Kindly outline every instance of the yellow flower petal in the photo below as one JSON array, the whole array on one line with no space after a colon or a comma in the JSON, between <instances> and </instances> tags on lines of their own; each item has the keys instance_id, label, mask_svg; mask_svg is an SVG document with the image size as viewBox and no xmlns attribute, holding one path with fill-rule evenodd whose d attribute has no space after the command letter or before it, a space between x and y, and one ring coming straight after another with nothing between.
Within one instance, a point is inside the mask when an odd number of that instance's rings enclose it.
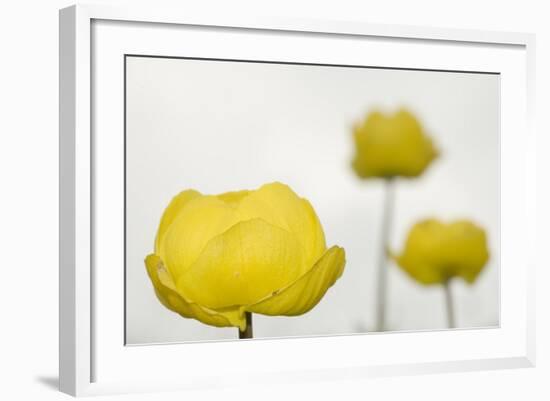
<instances>
[{"instance_id":1,"label":"yellow flower petal","mask_svg":"<svg viewBox=\"0 0 550 401\"><path fill-rule=\"evenodd\" d=\"M447 224L441 222L435 219L428 219L415 224L408 235L403 253L394 257L399 266L413 278L423 284L440 284L454 277L461 277L468 282L473 282L482 270L489 258L486 236L484 230L471 222L463 220Z\"/></svg>"},{"instance_id":2,"label":"yellow flower petal","mask_svg":"<svg viewBox=\"0 0 550 401\"><path fill-rule=\"evenodd\" d=\"M364 122L355 126L353 134L355 143L356 153L352 163L353 168L359 177L364 178L379 177L386 178L399 176L408 177L415 177L421 174L434 159L439 155L431 140L425 133L419 121L407 110L402 109L394 114L386 115L379 112L370 113Z\"/></svg>"},{"instance_id":3,"label":"yellow flower petal","mask_svg":"<svg viewBox=\"0 0 550 401\"><path fill-rule=\"evenodd\" d=\"M243 332L246 327L246 320L242 312L237 308L226 309L221 311L212 310L188 301L178 293L170 274L164 267L160 258L155 253L147 256L145 262L148 274L153 284L157 297L165 307L187 318L194 318L206 324L218 327L239 327Z\"/></svg>"},{"instance_id":4,"label":"yellow flower petal","mask_svg":"<svg viewBox=\"0 0 550 401\"><path fill-rule=\"evenodd\" d=\"M155 252L159 252L159 245L162 241L164 237L167 230L179 213L188 202L197 197L201 196L201 194L194 190L186 190L181 192L173 198L168 206L165 210L161 218L155 241Z\"/></svg>"},{"instance_id":5,"label":"yellow flower petal","mask_svg":"<svg viewBox=\"0 0 550 401\"><path fill-rule=\"evenodd\" d=\"M177 281L177 289L188 298L206 307L215 309L237 305L245 305L255 302L276 290L294 281L304 269L304 257L298 242L293 234L259 219L253 219L238 223L222 234L212 239L196 261Z\"/></svg>"},{"instance_id":6,"label":"yellow flower petal","mask_svg":"<svg viewBox=\"0 0 550 401\"><path fill-rule=\"evenodd\" d=\"M250 194L250 191L246 190L242 190L240 191L236 191L228 192L218 195L217 194L217 198L223 201L228 205L233 206L231 207L236 207L240 204L241 200Z\"/></svg>"},{"instance_id":7,"label":"yellow flower petal","mask_svg":"<svg viewBox=\"0 0 550 401\"><path fill-rule=\"evenodd\" d=\"M293 233L300 242L302 249L305 253L308 267L312 266L326 250L324 233L318 218L310 203L306 200L299 197L286 185L276 182L264 185L241 200L238 210L241 219L246 220L256 218L260 218L269 223Z\"/></svg>"},{"instance_id":8,"label":"yellow flower petal","mask_svg":"<svg viewBox=\"0 0 550 401\"><path fill-rule=\"evenodd\" d=\"M179 278L196 260L208 242L213 238L222 233L238 222L238 216L234 208L229 206L223 201L214 196L200 196L188 202L180 211L168 229L159 247L159 254L176 282Z\"/></svg>"},{"instance_id":9,"label":"yellow flower petal","mask_svg":"<svg viewBox=\"0 0 550 401\"><path fill-rule=\"evenodd\" d=\"M489 253L487 247L487 241L485 231L468 221L460 220L450 224L448 230L449 244L454 244L446 250L448 254L447 257L456 268L454 273L470 283L474 282L489 258Z\"/></svg>"},{"instance_id":10,"label":"yellow flower petal","mask_svg":"<svg viewBox=\"0 0 550 401\"><path fill-rule=\"evenodd\" d=\"M299 278L293 283L273 293L257 303L244 307L246 311L268 315L279 315L294 316L303 314L307 312L317 305L327 291L343 273L345 262L345 250L337 246L332 246L308 272Z\"/></svg>"}]
</instances>

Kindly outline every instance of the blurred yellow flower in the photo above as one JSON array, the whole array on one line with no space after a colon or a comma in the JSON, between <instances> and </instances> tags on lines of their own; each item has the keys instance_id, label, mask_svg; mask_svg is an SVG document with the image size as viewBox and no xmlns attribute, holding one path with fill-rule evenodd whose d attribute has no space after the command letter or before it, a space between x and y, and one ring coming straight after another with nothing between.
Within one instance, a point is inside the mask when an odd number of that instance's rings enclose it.
<instances>
[{"instance_id":1,"label":"blurred yellow flower","mask_svg":"<svg viewBox=\"0 0 550 401\"><path fill-rule=\"evenodd\" d=\"M287 186L280 183L270 183L256 190L232 192L216 195L203 195L193 190L187 190L174 197L164 212L156 237L154 253L146 257L145 263L157 296L164 306L186 318L194 318L206 324L220 327L235 326L244 331L246 327L245 312L292 316L303 314L313 308L341 275L345 264L345 251L336 245L327 250L323 229L313 208L307 200L299 197Z\"/></svg>"},{"instance_id":2,"label":"blurred yellow flower","mask_svg":"<svg viewBox=\"0 0 550 401\"><path fill-rule=\"evenodd\" d=\"M473 283L489 259L489 255L485 231L472 222L465 220L460 220L446 224L435 219L428 219L416 223L410 231L402 254L398 256L393 256L398 265L413 278L424 285L435 284L443 284L453 277L460 277L469 283Z\"/></svg>"},{"instance_id":3,"label":"blurred yellow flower","mask_svg":"<svg viewBox=\"0 0 550 401\"><path fill-rule=\"evenodd\" d=\"M438 155L438 151L434 146L431 139L427 136L418 120L408 110L402 109L395 113L387 115L376 111L369 114L364 121L356 125L353 131L356 153L351 165L360 178L370 178L414 177L419 176Z\"/></svg>"}]
</instances>

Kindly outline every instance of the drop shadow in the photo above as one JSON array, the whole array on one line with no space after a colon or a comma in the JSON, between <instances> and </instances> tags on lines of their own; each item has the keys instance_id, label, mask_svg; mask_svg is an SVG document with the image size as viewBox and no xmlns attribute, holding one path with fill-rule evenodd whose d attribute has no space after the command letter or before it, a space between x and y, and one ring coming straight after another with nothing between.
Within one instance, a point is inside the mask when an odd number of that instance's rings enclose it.
<instances>
[{"instance_id":1,"label":"drop shadow","mask_svg":"<svg viewBox=\"0 0 550 401\"><path fill-rule=\"evenodd\" d=\"M58 391L59 389L59 378L56 376L40 376L35 378L37 382L41 383L44 386L52 390Z\"/></svg>"}]
</instances>

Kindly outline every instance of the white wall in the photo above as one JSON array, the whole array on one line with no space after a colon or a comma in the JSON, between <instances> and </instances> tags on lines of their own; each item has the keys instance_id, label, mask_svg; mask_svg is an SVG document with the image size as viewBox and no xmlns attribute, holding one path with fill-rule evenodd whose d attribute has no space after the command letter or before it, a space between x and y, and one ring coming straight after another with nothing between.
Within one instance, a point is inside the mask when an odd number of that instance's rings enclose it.
<instances>
[{"instance_id":1,"label":"white wall","mask_svg":"<svg viewBox=\"0 0 550 401\"><path fill-rule=\"evenodd\" d=\"M0 391L5 399L67 399L52 389L57 375L57 49L57 8L69 5L69 1L4 1L0 6L0 40L2 51L0 66L0 122L1 148L0 167L3 187L0 214L0 225L4 273L0 286L1 329L0 334L0 376L2 380ZM550 29L547 22L548 14L543 1L514 2L467 0L452 3L433 0L371 2L344 0L329 2L280 0L267 2L241 1L217 2L216 6L229 12L246 12L249 8L267 14L354 20L363 19L372 22L537 32L538 36L537 87L539 146L539 242L536 248L539 255L537 303L538 368L532 369L379 379L359 382L330 382L290 386L213 391L200 394L170 394L129 396L131 400L188 399L234 399L277 400L283 397L318 399L383 399L462 400L466 399L545 400L549 398L547 383L550 372L550 318L545 305L550 305L550 296L547 288L550 278L543 251L547 248L549 215L547 206L550 202L546 173L550 168L548 156L550 124L546 116L550 102L548 72L550 68ZM199 7L214 7L205 1ZM102 1L106 3L124 3L124 1ZM158 6L169 1L155 1Z\"/></svg>"}]
</instances>

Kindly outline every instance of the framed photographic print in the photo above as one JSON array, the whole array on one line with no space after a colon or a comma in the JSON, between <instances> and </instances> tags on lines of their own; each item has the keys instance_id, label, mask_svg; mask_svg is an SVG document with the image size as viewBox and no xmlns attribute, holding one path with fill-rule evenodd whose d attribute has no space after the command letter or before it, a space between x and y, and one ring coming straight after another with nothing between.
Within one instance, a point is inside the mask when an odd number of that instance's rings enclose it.
<instances>
[{"instance_id":1,"label":"framed photographic print","mask_svg":"<svg viewBox=\"0 0 550 401\"><path fill-rule=\"evenodd\" d=\"M60 390L73 395L204 388L259 382L315 380L534 366L534 213L534 134L530 128L534 79L534 36L526 34L375 25L368 23L237 17L98 6L73 6L60 11Z\"/></svg>"}]
</instances>

